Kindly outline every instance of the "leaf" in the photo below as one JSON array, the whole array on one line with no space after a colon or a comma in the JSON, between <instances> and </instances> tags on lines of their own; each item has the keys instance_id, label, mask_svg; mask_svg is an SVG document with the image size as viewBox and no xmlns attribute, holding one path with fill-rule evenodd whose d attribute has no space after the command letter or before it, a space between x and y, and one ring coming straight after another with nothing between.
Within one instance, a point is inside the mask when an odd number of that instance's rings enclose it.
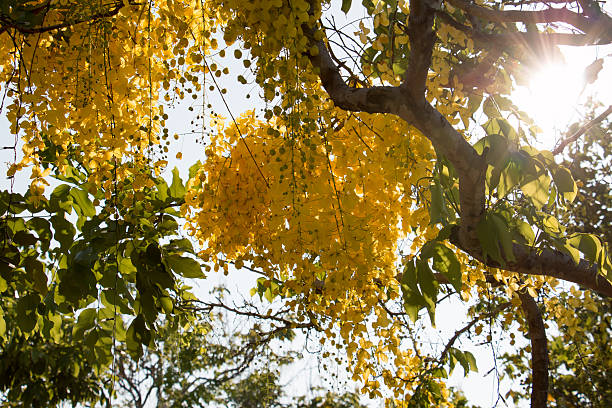
<instances>
[{"instance_id":1,"label":"leaf","mask_svg":"<svg viewBox=\"0 0 612 408\"><path fill-rule=\"evenodd\" d=\"M186 278L195 278L200 279L205 277L200 264L195 260L191 258L183 257L178 255L172 254L164 258L169 268L175 272Z\"/></svg>"},{"instance_id":2,"label":"leaf","mask_svg":"<svg viewBox=\"0 0 612 408\"><path fill-rule=\"evenodd\" d=\"M509 145L511 143L516 144L520 141L518 135L516 131L510 124L506 119L499 117L491 119L484 124L483 128L488 135L491 136L495 135L503 137L506 141L506 145Z\"/></svg>"},{"instance_id":3,"label":"leaf","mask_svg":"<svg viewBox=\"0 0 612 408\"><path fill-rule=\"evenodd\" d=\"M76 232L74 226L61 215L56 214L50 218L54 231L54 239L59 242L62 250L65 250L71 246L74 240L74 236Z\"/></svg>"},{"instance_id":4,"label":"leaf","mask_svg":"<svg viewBox=\"0 0 612 408\"><path fill-rule=\"evenodd\" d=\"M135 313L134 312L123 298L118 294L116 290L112 289L106 289L102 292L101 297L102 302L105 306L109 306L113 308L113 310L116 305L119 313L125 314L129 315Z\"/></svg>"},{"instance_id":5,"label":"leaf","mask_svg":"<svg viewBox=\"0 0 612 408\"><path fill-rule=\"evenodd\" d=\"M342 2L341 11L342 11L346 14L348 13L351 7L352 0L342 0Z\"/></svg>"},{"instance_id":6,"label":"leaf","mask_svg":"<svg viewBox=\"0 0 612 408\"><path fill-rule=\"evenodd\" d=\"M568 240L568 242L573 246L579 249L584 255L586 259L592 263L596 263L599 255L602 250L602 246L600 241L598 237L592 234L580 234Z\"/></svg>"},{"instance_id":7,"label":"leaf","mask_svg":"<svg viewBox=\"0 0 612 408\"><path fill-rule=\"evenodd\" d=\"M445 245L439 243L432 249L433 253L433 268L437 271L441 273L446 277L457 292L461 294L462 284L462 277L460 264L456 257L455 253Z\"/></svg>"},{"instance_id":8,"label":"leaf","mask_svg":"<svg viewBox=\"0 0 612 408\"><path fill-rule=\"evenodd\" d=\"M85 331L89 330L94 327L97 310L94 308L83 309L79 315L77 322L73 328L73 336L78 340L83 339Z\"/></svg>"},{"instance_id":9,"label":"leaf","mask_svg":"<svg viewBox=\"0 0 612 408\"><path fill-rule=\"evenodd\" d=\"M503 250L503 255L506 261L510 261L511 262L516 260L515 256L514 256L512 239L510 231L505 219L501 216L497 214L493 213L488 215L489 221L493 226L495 231L495 235L497 238L502 250Z\"/></svg>"},{"instance_id":10,"label":"leaf","mask_svg":"<svg viewBox=\"0 0 612 408\"><path fill-rule=\"evenodd\" d=\"M437 299L438 289L435 278L426 260L419 259L416 264L417 268L417 277L419 285L421 289L422 296L424 300L424 304L428 312L432 326L435 326L435 312Z\"/></svg>"},{"instance_id":11,"label":"leaf","mask_svg":"<svg viewBox=\"0 0 612 408\"><path fill-rule=\"evenodd\" d=\"M27 273L28 279L33 285L34 289L39 292L43 296L47 294L48 290L47 285L47 277L44 271L45 267L43 263L32 257L30 257L25 259L23 263Z\"/></svg>"},{"instance_id":12,"label":"leaf","mask_svg":"<svg viewBox=\"0 0 612 408\"><path fill-rule=\"evenodd\" d=\"M491 119L501 117L501 114L494 101L492 97L489 97L485 99L482 109L485 114L485 115Z\"/></svg>"},{"instance_id":13,"label":"leaf","mask_svg":"<svg viewBox=\"0 0 612 408\"><path fill-rule=\"evenodd\" d=\"M6 335L6 323L3 315L0 315L0 338L2 338L6 340L5 333Z\"/></svg>"},{"instance_id":14,"label":"leaf","mask_svg":"<svg viewBox=\"0 0 612 408\"><path fill-rule=\"evenodd\" d=\"M176 199L182 199L184 196L186 191L179 174L179 170L175 167L172 171L173 177L172 183L169 188L169 192L170 196Z\"/></svg>"},{"instance_id":15,"label":"leaf","mask_svg":"<svg viewBox=\"0 0 612 408\"><path fill-rule=\"evenodd\" d=\"M166 181L161 178L156 182L157 191L155 195L157 199L163 202L165 202L168 197L168 186L166 182Z\"/></svg>"},{"instance_id":16,"label":"leaf","mask_svg":"<svg viewBox=\"0 0 612 408\"><path fill-rule=\"evenodd\" d=\"M459 362L462 367L464 371L464 376L466 376L470 370L470 365L468 359L467 359L465 354L460 350L456 348L451 348L450 351L450 355L458 362Z\"/></svg>"},{"instance_id":17,"label":"leaf","mask_svg":"<svg viewBox=\"0 0 612 408\"><path fill-rule=\"evenodd\" d=\"M162 308L166 314L172 314L174 310L173 302L171 298L168 296L163 296L158 299Z\"/></svg>"},{"instance_id":18,"label":"leaf","mask_svg":"<svg viewBox=\"0 0 612 408\"><path fill-rule=\"evenodd\" d=\"M430 186L431 200L429 208L430 224L444 223L448 217L448 214L446 206L442 188L439 183L436 182Z\"/></svg>"},{"instance_id":19,"label":"leaf","mask_svg":"<svg viewBox=\"0 0 612 408\"><path fill-rule=\"evenodd\" d=\"M73 199L72 205L76 212L81 214L87 217L92 217L96 215L96 211L94 206L92 202L89 198L87 192L79 188L72 188L70 191L70 195Z\"/></svg>"},{"instance_id":20,"label":"leaf","mask_svg":"<svg viewBox=\"0 0 612 408\"><path fill-rule=\"evenodd\" d=\"M40 297L35 294L29 294L19 298L16 305L17 319L18 327L25 333L31 332L37 324L37 307L40 302Z\"/></svg>"},{"instance_id":21,"label":"leaf","mask_svg":"<svg viewBox=\"0 0 612 408\"><path fill-rule=\"evenodd\" d=\"M542 208L547 202L549 198L550 178L545 172L543 174L522 185L521 189L526 196L530 199L534 206L538 209Z\"/></svg>"},{"instance_id":22,"label":"leaf","mask_svg":"<svg viewBox=\"0 0 612 408\"><path fill-rule=\"evenodd\" d=\"M192 166L189 167L188 176L189 174L189 179L193 179L196 175L199 170L202 166L202 164L200 160L196 161Z\"/></svg>"},{"instance_id":23,"label":"leaf","mask_svg":"<svg viewBox=\"0 0 612 408\"><path fill-rule=\"evenodd\" d=\"M70 213L72 210L72 203L73 199L70 195L70 185L62 184L57 187L53 191L50 196L49 203L49 209L51 213L61 212L62 210Z\"/></svg>"},{"instance_id":24,"label":"leaf","mask_svg":"<svg viewBox=\"0 0 612 408\"><path fill-rule=\"evenodd\" d=\"M418 288L417 283L417 271L413 261L409 261L405 265L400 284L402 291L404 304L404 308L413 322L417 321L419 311L425 303L425 301Z\"/></svg>"},{"instance_id":25,"label":"leaf","mask_svg":"<svg viewBox=\"0 0 612 408\"><path fill-rule=\"evenodd\" d=\"M498 198L502 198L506 196L520 181L521 163L516 159L515 155L511 155L504 167L503 165L499 167L502 168L497 185Z\"/></svg>"},{"instance_id":26,"label":"leaf","mask_svg":"<svg viewBox=\"0 0 612 408\"><path fill-rule=\"evenodd\" d=\"M491 225L487 216L484 216L480 221L476 228L477 236L480 242L483 252L483 256L485 260L489 257L501 264L504 263L497 241L497 237L495 235L495 229L493 225Z\"/></svg>"},{"instance_id":27,"label":"leaf","mask_svg":"<svg viewBox=\"0 0 612 408\"><path fill-rule=\"evenodd\" d=\"M467 351L462 352L465 356L466 360L467 360L471 371L478 372L478 370L476 360L474 356L471 352Z\"/></svg>"},{"instance_id":28,"label":"leaf","mask_svg":"<svg viewBox=\"0 0 612 408\"><path fill-rule=\"evenodd\" d=\"M563 198L569 202L573 202L576 196L577 192L577 187L575 182L569 170L563 166L559 166L553 174L553 179L559 193L562 194Z\"/></svg>"},{"instance_id":29,"label":"leaf","mask_svg":"<svg viewBox=\"0 0 612 408\"><path fill-rule=\"evenodd\" d=\"M152 338L151 332L147 329L145 320L142 314L139 314L132 322L129 327L126 334L126 344L130 355L137 360L143 355L142 345L148 345Z\"/></svg>"},{"instance_id":30,"label":"leaf","mask_svg":"<svg viewBox=\"0 0 612 408\"><path fill-rule=\"evenodd\" d=\"M576 248L571 245L567 242L562 246L562 249L572 257L572 259L576 265L579 263L580 259L580 251Z\"/></svg>"},{"instance_id":31,"label":"leaf","mask_svg":"<svg viewBox=\"0 0 612 408\"><path fill-rule=\"evenodd\" d=\"M519 220L515 226L516 231L521 238L522 243L528 245L532 245L535 240L535 235L531 226L531 225L524 221Z\"/></svg>"},{"instance_id":32,"label":"leaf","mask_svg":"<svg viewBox=\"0 0 612 408\"><path fill-rule=\"evenodd\" d=\"M13 242L21 246L32 246L38 241L36 237L29 233L25 231L19 231L14 234L13 238Z\"/></svg>"},{"instance_id":33,"label":"leaf","mask_svg":"<svg viewBox=\"0 0 612 408\"><path fill-rule=\"evenodd\" d=\"M35 232L38 236L38 241L40 244L42 251L46 251L49 249L51 238L52 240L51 224L45 218L34 217L26 222L26 226Z\"/></svg>"}]
</instances>

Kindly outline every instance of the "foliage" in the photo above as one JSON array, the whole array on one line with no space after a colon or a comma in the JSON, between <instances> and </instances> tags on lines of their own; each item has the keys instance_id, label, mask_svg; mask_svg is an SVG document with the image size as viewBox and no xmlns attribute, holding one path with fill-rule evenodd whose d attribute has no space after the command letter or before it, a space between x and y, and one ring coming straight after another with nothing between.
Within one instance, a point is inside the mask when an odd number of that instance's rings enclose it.
<instances>
[{"instance_id":1,"label":"foliage","mask_svg":"<svg viewBox=\"0 0 612 408\"><path fill-rule=\"evenodd\" d=\"M273 334L302 329L318 333L324 346L346 354L352 379L363 384L362 392L396 406L456 406L444 381L459 362L465 373L478 368L471 353L460 348L459 336L468 333L492 341L492 333L483 334L482 319L505 331L515 322L532 342L532 405L544 406L548 397L545 334L537 298L562 326L568 317L559 299L590 306L590 301L564 289L559 279L612 297L612 264L608 247L593 230L577 233L566 227L565 212L577 198L578 186L569 169L555 158L562 152L534 148L538 127L510 98L514 86L525 81L530 66L559 56L558 45L611 44L612 19L592 0L565 3L565 8L536 1L519 10L514 1L472 3L463 1L387 0L333 3L310 0L153 0L143 1L8 0L0 9L0 83L4 92L2 106L15 142L8 177L32 171L27 195L5 190L0 197L0 213L3 238L0 268L3 316L15 315L20 336L84 340L86 362L103 367L115 360L115 344L122 341L133 358L144 356L143 346L154 348L160 321L169 321L177 331L188 321L190 308L196 303L181 279L203 278L202 269L251 271L262 275L253 293L279 303L290 318L272 314ZM195 132L206 147L201 161L192 166L185 185L175 169L170 186L160 175L168 165L171 142L168 111L180 102L193 101ZM467 324L437 349L412 332L436 325L436 306L450 300L470 306ZM213 106L213 91L229 110L221 80L232 79L261 95L266 108L223 119ZM357 9L364 17L339 29L332 14ZM184 216L186 231L198 242L197 249L180 233L179 222ZM77 320L72 332L62 329L63 315ZM44 192L52 176L62 182L49 194ZM4 344L9 341L6 330L0 330Z\"/></svg>"},{"instance_id":2,"label":"foliage","mask_svg":"<svg viewBox=\"0 0 612 408\"><path fill-rule=\"evenodd\" d=\"M0 349L0 391L2 395L0 399L0 406L6 407L19 406L44 407L57 406L60 402L83 403L92 403L105 400L104 384L94 370L94 366L87 362L86 345L63 342L50 342L41 335L36 334L27 338L16 328L9 328L8 336L10 341L4 343ZM16 319L12 315L10 321Z\"/></svg>"},{"instance_id":3,"label":"foliage","mask_svg":"<svg viewBox=\"0 0 612 408\"><path fill-rule=\"evenodd\" d=\"M609 391L611 386L609 373L612 368L612 355L609 344L612 333L612 323L610 318L611 306L608 298L572 289L570 293L562 293L556 301L564 309L570 312L569 316L556 315L552 313L548 316L551 328L557 326L559 334L550 337L549 344L550 372L551 379L550 396L550 407L604 407L612 405L612 395ZM612 245L612 220L609 215L612 204L612 186L609 182L609 160L612 149L609 136L610 130L610 121L605 122L589 130L584 137L571 148L565 160L579 185L578 196L580 198L566 215L568 230L575 232L590 232L597 231L608 245ZM529 372L529 359L523 354L513 355L507 353L504 357L507 372L511 378L519 378L523 375L523 381L528 380L524 375ZM527 393L514 390L511 395L515 401L528 398ZM577 126L570 126L568 133L572 132ZM589 107L593 109L598 106L594 104Z\"/></svg>"}]
</instances>

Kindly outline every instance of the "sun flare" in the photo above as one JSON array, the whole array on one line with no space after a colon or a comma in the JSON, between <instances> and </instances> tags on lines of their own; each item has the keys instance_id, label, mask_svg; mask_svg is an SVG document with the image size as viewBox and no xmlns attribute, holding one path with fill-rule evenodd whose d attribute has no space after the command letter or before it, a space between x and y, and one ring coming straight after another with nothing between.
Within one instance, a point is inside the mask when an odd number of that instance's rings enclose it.
<instances>
[{"instance_id":1,"label":"sun flare","mask_svg":"<svg viewBox=\"0 0 612 408\"><path fill-rule=\"evenodd\" d=\"M532 117L543 132L538 138L538 144L546 148L552 148L560 135L572 121L580 117L576 110L583 92L583 82L582 78L584 66L577 62L573 63L559 63L542 66L535 70L530 77L528 86L518 87L514 94L518 106Z\"/></svg>"}]
</instances>

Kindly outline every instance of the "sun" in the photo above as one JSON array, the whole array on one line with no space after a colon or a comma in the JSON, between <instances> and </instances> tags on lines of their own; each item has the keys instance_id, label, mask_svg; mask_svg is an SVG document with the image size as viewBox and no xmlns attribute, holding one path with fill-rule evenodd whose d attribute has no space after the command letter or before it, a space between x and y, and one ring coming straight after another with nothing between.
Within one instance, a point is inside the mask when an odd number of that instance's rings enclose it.
<instances>
[{"instance_id":1,"label":"sun","mask_svg":"<svg viewBox=\"0 0 612 408\"><path fill-rule=\"evenodd\" d=\"M512 95L518 107L529 115L543 131L536 143L541 147L551 149L561 136L563 131L573 122L581 118L577 108L583 96L584 87L583 74L584 66L578 62L570 63L565 62L543 65L532 70L529 79L528 85L518 87Z\"/></svg>"}]
</instances>

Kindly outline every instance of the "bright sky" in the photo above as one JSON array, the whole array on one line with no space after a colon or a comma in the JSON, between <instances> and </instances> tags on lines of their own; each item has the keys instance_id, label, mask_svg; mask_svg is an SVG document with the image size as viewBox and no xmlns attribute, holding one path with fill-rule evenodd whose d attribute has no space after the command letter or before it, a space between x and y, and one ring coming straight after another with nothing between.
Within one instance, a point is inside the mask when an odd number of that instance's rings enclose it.
<instances>
[{"instance_id":1,"label":"bright sky","mask_svg":"<svg viewBox=\"0 0 612 408\"><path fill-rule=\"evenodd\" d=\"M574 122L582 120L586 111L582 105L591 97L601 102L605 105L597 109L597 114L607 108L612 102L612 62L610 58L604 59L603 69L599 73L595 82L591 84L584 84L582 79L586 68L597 60L612 54L612 46L599 46L590 48L574 47L566 47L562 49L565 58L565 62L540 67L540 70L534 72L529 87L521 87L516 90L512 98L518 106L529 114L544 131L540 138L541 148L552 149L568 126Z\"/></svg>"}]
</instances>

